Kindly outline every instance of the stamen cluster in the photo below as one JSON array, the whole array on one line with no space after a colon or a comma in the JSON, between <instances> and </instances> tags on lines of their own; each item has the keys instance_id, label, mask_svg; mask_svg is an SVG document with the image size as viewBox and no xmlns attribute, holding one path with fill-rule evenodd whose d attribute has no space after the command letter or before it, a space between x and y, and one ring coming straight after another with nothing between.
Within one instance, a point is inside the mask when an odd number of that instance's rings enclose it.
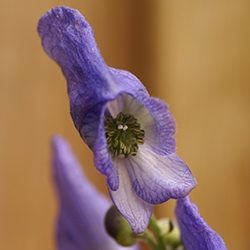
<instances>
[{"instance_id":1,"label":"stamen cluster","mask_svg":"<svg viewBox=\"0 0 250 250\"><path fill-rule=\"evenodd\" d=\"M144 138L145 132L141 127L137 120L133 115L120 112L114 119L111 115L107 115L105 119L105 128L108 147L109 151L113 156L117 156L122 155L126 157L130 156L135 156L138 151L138 144L144 144Z\"/></svg>"}]
</instances>

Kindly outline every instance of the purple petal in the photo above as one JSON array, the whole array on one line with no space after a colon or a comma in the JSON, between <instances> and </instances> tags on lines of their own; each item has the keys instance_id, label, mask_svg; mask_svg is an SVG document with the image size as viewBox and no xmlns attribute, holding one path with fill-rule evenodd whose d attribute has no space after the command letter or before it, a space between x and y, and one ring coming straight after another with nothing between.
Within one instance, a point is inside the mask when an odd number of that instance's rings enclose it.
<instances>
[{"instance_id":1,"label":"purple petal","mask_svg":"<svg viewBox=\"0 0 250 250\"><path fill-rule=\"evenodd\" d=\"M120 94L124 92L124 93L128 93L134 96L141 95L145 96L149 96L149 95L145 87L136 76L129 72L125 70L118 69L112 68L110 66L109 70L112 75L116 80L116 83L122 91L120 91Z\"/></svg>"},{"instance_id":2,"label":"purple petal","mask_svg":"<svg viewBox=\"0 0 250 250\"><path fill-rule=\"evenodd\" d=\"M154 122L151 132L150 138L148 138L148 141L144 141L151 147L151 149L158 154L167 155L176 152L175 133L176 128L175 125L175 121L166 104L162 101L156 98L144 98L143 103L148 110L152 117Z\"/></svg>"},{"instance_id":3,"label":"purple petal","mask_svg":"<svg viewBox=\"0 0 250 250\"><path fill-rule=\"evenodd\" d=\"M153 206L147 203L138 197L133 190L131 185L126 166L124 165L124 161L117 159L114 164L115 164L118 170L120 184L118 190L114 191L110 190L110 194L113 201L116 206L120 212L127 220L135 233L140 233L144 231L147 227L153 210Z\"/></svg>"},{"instance_id":4,"label":"purple petal","mask_svg":"<svg viewBox=\"0 0 250 250\"><path fill-rule=\"evenodd\" d=\"M190 250L227 250L226 246L223 240L213 229L208 226L204 220L200 215L197 207L192 203L188 197L186 197L177 201L176 214L178 223L180 227L181 233L181 237L185 247L185 249Z\"/></svg>"},{"instance_id":5,"label":"purple petal","mask_svg":"<svg viewBox=\"0 0 250 250\"><path fill-rule=\"evenodd\" d=\"M63 250L80 250L84 249L89 250L117 250L128 249L119 246L108 236L104 228L104 217L107 210L110 206L110 204L104 196L98 192L88 180L84 176L79 163L74 156L66 142L59 136L53 138L53 171L55 183L60 205L60 214L58 220L57 235L58 245L58 249Z\"/></svg>"},{"instance_id":6,"label":"purple petal","mask_svg":"<svg viewBox=\"0 0 250 250\"><path fill-rule=\"evenodd\" d=\"M152 151L146 146L142 145L136 156L127 159L127 167L132 183L133 188L137 195L147 202L152 204L156 204L164 202L171 198L181 198L186 196L195 186L196 182L189 169L187 165L179 158L175 154L171 154L166 156L159 155Z\"/></svg>"},{"instance_id":7,"label":"purple petal","mask_svg":"<svg viewBox=\"0 0 250 250\"><path fill-rule=\"evenodd\" d=\"M57 230L57 245L59 250L79 250L81 245L85 245L87 244L83 242L82 243L80 238L79 240L79 233L77 230L77 229L67 215L62 211L59 215L58 219Z\"/></svg>"}]
</instances>

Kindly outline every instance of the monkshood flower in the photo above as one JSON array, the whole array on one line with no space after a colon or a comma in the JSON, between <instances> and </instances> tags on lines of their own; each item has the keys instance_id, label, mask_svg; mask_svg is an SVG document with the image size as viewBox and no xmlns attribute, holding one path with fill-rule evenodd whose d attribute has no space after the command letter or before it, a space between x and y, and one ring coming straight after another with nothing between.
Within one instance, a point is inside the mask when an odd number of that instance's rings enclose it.
<instances>
[{"instance_id":1,"label":"monkshood flower","mask_svg":"<svg viewBox=\"0 0 250 250\"><path fill-rule=\"evenodd\" d=\"M186 250L227 250L226 246L223 240L213 229L208 226L204 220L200 215L197 207L190 201L189 197L177 200L176 215L177 219L181 232L181 238L184 244Z\"/></svg>"},{"instance_id":2,"label":"monkshood flower","mask_svg":"<svg viewBox=\"0 0 250 250\"><path fill-rule=\"evenodd\" d=\"M104 228L104 218L107 211L110 206L110 202L101 194L93 186L85 177L79 163L72 153L70 147L60 136L54 137L52 142L53 150L53 174L60 208L58 220L57 233L57 249L62 250L134 250L138 249L137 246L128 248L121 247L107 234Z\"/></svg>"},{"instance_id":3,"label":"monkshood flower","mask_svg":"<svg viewBox=\"0 0 250 250\"><path fill-rule=\"evenodd\" d=\"M82 138L93 151L95 165L98 170L106 176L110 194L114 203L133 228L134 232L143 232L147 226L152 213L153 205L164 202L171 198L183 198L195 187L196 183L188 167L176 154L175 137L175 122L166 104L160 100L149 96L148 92L143 85L135 76L128 72L112 68L106 65L97 47L92 30L85 18L76 10L66 7L56 7L45 14L40 20L38 26L38 31L41 38L43 47L47 54L59 64L67 81L67 86L70 103L70 110L73 121Z\"/></svg>"}]
</instances>

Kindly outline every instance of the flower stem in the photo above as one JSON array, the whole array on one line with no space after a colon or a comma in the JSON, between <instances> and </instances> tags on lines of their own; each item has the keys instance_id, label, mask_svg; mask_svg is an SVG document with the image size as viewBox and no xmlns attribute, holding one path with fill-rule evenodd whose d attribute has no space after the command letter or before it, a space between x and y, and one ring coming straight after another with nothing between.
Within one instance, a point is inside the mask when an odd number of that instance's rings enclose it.
<instances>
[{"instance_id":1,"label":"flower stem","mask_svg":"<svg viewBox=\"0 0 250 250\"><path fill-rule=\"evenodd\" d=\"M161 230L158 225L157 221L154 215L152 215L150 222L149 228L151 229L157 241L157 247L153 250L164 250L166 249L166 245L163 236L162 238Z\"/></svg>"},{"instance_id":2,"label":"flower stem","mask_svg":"<svg viewBox=\"0 0 250 250\"><path fill-rule=\"evenodd\" d=\"M145 242L149 245L147 246L150 246L152 250L156 250L157 248L157 243L155 241L154 237L150 231L148 230L146 230L143 234L137 235L136 234L136 238Z\"/></svg>"},{"instance_id":3,"label":"flower stem","mask_svg":"<svg viewBox=\"0 0 250 250\"><path fill-rule=\"evenodd\" d=\"M172 223L169 219L165 218L166 219L157 220L154 215L153 215L150 220L149 226L147 230L143 233L141 234L135 234L134 237L135 239L140 240L144 242L149 246L151 250L184 250L183 246L181 242L180 235L177 225Z\"/></svg>"}]
</instances>

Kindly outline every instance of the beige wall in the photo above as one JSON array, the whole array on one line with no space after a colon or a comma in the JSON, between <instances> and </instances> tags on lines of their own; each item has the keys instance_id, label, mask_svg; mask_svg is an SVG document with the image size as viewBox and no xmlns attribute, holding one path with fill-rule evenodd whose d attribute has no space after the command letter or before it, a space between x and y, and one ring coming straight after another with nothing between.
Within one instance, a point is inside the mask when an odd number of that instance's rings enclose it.
<instances>
[{"instance_id":1,"label":"beige wall","mask_svg":"<svg viewBox=\"0 0 250 250\"><path fill-rule=\"evenodd\" d=\"M249 149L250 144L248 128L250 123L250 111L249 107L250 91L249 87L250 73L249 69L250 53L250 18L249 14L250 2L242 0L236 1L176 1L172 0L144 1L91 0L81 1L22 1L0 0L0 118L0 248L8 250L53 250L53 225L56 212L56 204L51 182L49 160L49 139L52 134L59 133L67 137L84 166L88 175L102 191L106 191L104 178L95 171L91 162L92 158L91 153L82 142L74 128L69 115L65 83L59 68L42 52L36 29L37 20L50 7L63 4L78 8L84 13L94 28L98 43L107 62L113 66L131 70L144 82L153 94L166 100L176 118L178 129L177 137L178 152L189 164L197 179L199 184L192 197L209 223L223 235L230 249L249 250L250 246L248 238L250 196L248 181L250 177L249 164L250 160ZM158 207L157 212L161 215L171 214L173 202Z\"/></svg>"}]
</instances>

